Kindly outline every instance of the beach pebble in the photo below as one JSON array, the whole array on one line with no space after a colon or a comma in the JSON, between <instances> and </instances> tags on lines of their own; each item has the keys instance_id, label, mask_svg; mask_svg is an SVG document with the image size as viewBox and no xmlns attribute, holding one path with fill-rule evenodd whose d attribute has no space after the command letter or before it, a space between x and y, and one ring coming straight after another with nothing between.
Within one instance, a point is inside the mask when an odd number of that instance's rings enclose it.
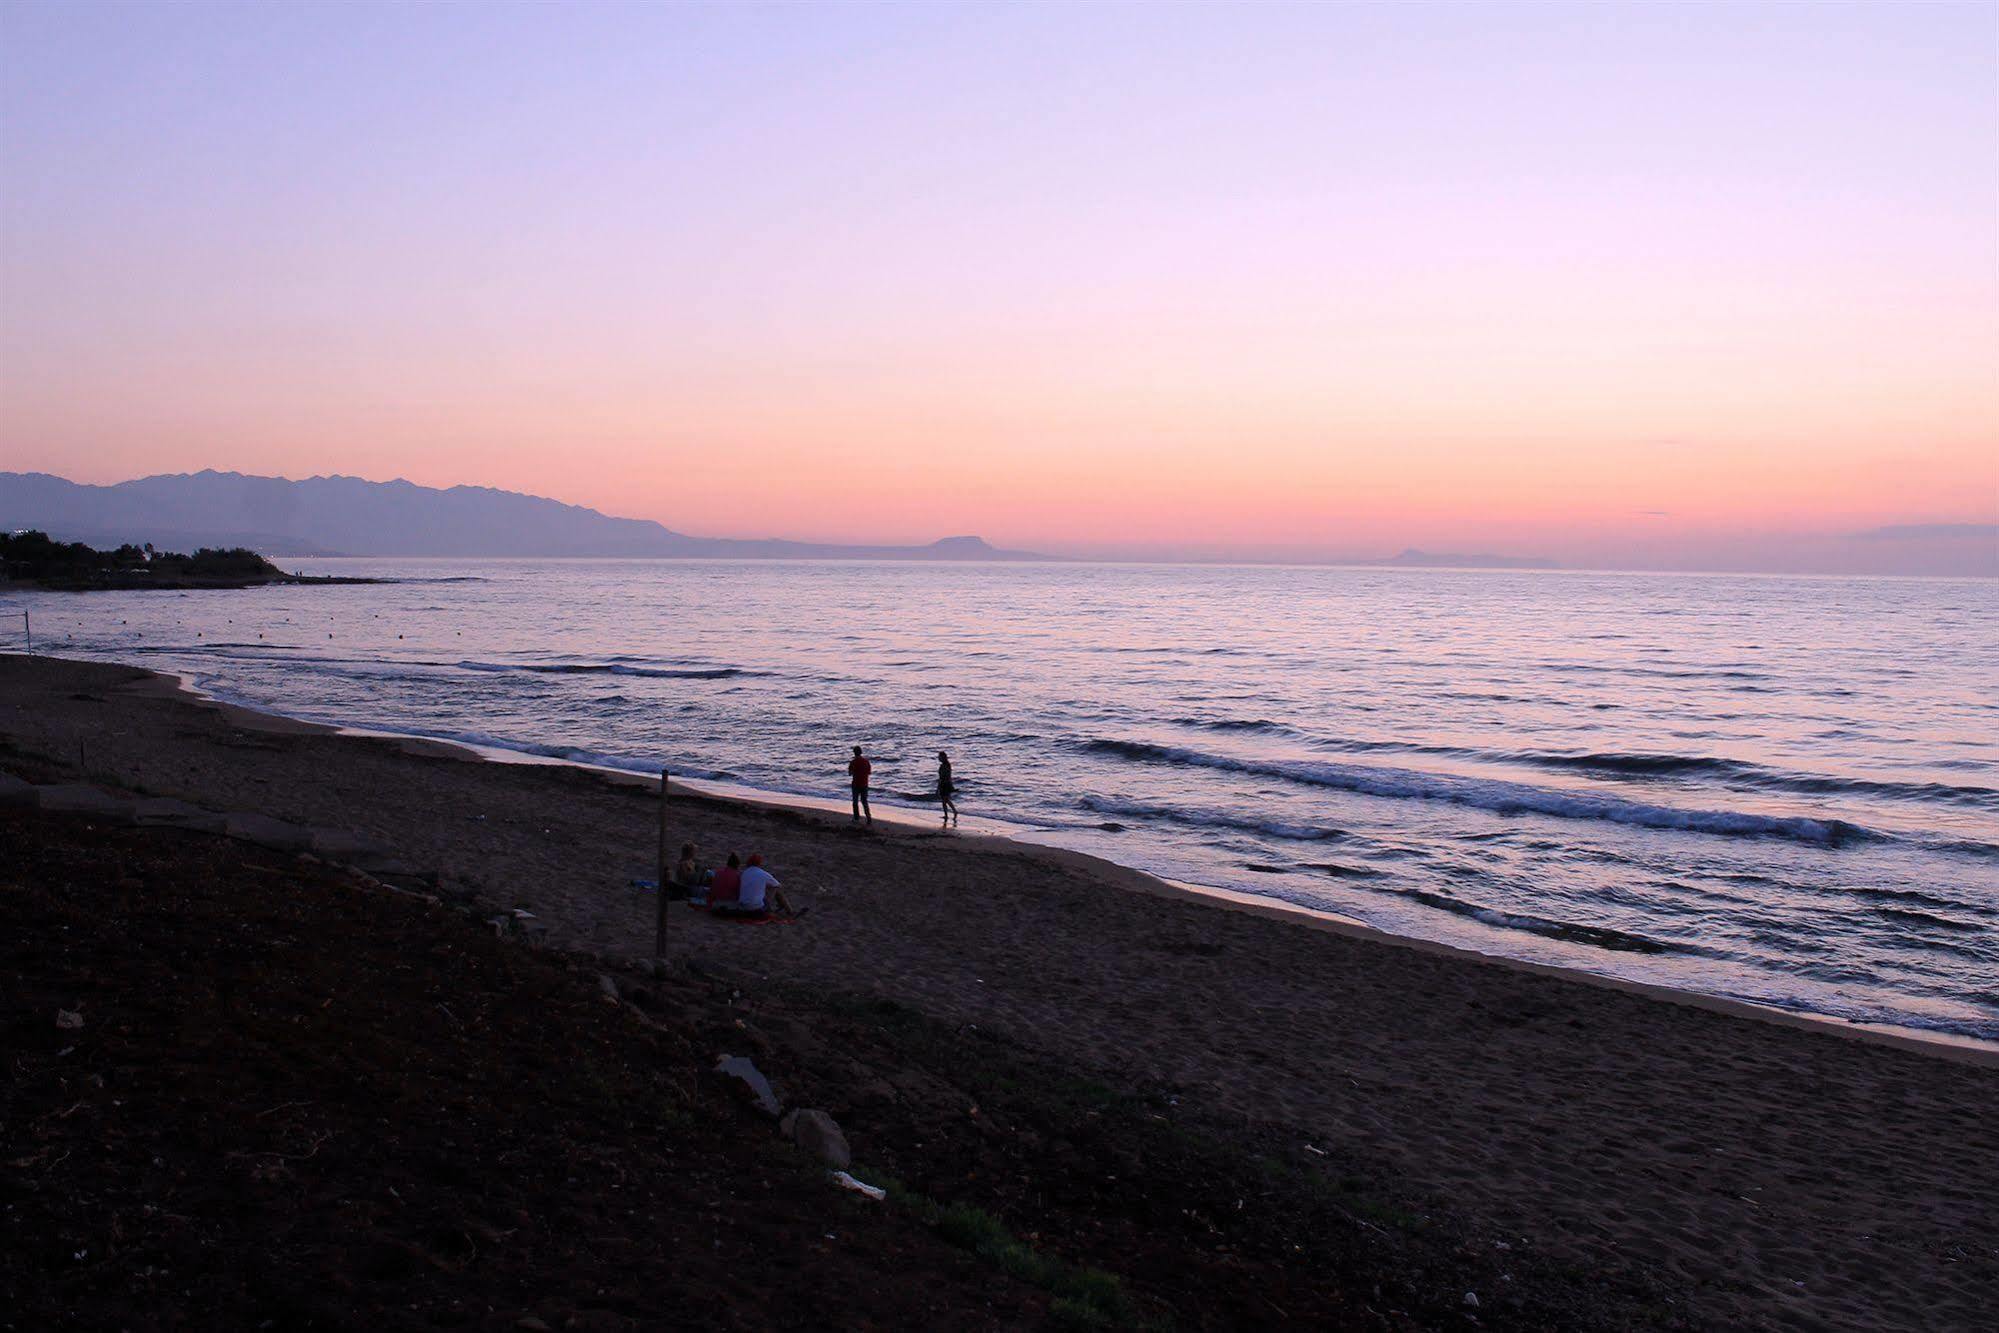
<instances>
[{"instance_id":1,"label":"beach pebble","mask_svg":"<svg viewBox=\"0 0 1999 1333\"><path fill-rule=\"evenodd\" d=\"M737 1079L745 1085L760 1110L774 1119L781 1114L783 1107L772 1086L751 1060L744 1057L725 1055L718 1058L714 1072L724 1077Z\"/></svg>"},{"instance_id":2,"label":"beach pebble","mask_svg":"<svg viewBox=\"0 0 1999 1333\"><path fill-rule=\"evenodd\" d=\"M820 1110L791 1111L780 1123L781 1132L799 1146L836 1170L851 1166L851 1151L842 1131L830 1115Z\"/></svg>"},{"instance_id":3,"label":"beach pebble","mask_svg":"<svg viewBox=\"0 0 1999 1333\"><path fill-rule=\"evenodd\" d=\"M1467 1291L1464 1296L1464 1304L1469 1307L1476 1308L1480 1307L1480 1302L1475 1292Z\"/></svg>"},{"instance_id":4,"label":"beach pebble","mask_svg":"<svg viewBox=\"0 0 1999 1333\"><path fill-rule=\"evenodd\" d=\"M835 1170L830 1173L832 1179L843 1188L859 1193L875 1201L883 1201L887 1195L884 1189L862 1182L843 1170Z\"/></svg>"},{"instance_id":5,"label":"beach pebble","mask_svg":"<svg viewBox=\"0 0 1999 1333\"><path fill-rule=\"evenodd\" d=\"M84 1019L80 1012L62 1009L58 1009L55 1020L55 1024L58 1029L67 1030L81 1029L84 1025Z\"/></svg>"}]
</instances>

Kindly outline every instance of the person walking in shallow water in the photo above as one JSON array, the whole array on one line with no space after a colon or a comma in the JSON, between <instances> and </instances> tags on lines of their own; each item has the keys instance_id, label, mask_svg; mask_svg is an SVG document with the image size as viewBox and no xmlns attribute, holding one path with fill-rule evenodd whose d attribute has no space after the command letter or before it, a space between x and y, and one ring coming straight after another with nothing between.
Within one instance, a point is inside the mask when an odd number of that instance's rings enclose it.
<instances>
[{"instance_id":1,"label":"person walking in shallow water","mask_svg":"<svg viewBox=\"0 0 1999 1333\"><path fill-rule=\"evenodd\" d=\"M947 753L940 751L938 755L937 796L942 812L943 822L948 825L958 820L958 812L954 799L955 790L952 767Z\"/></svg>"},{"instance_id":2,"label":"person walking in shallow water","mask_svg":"<svg viewBox=\"0 0 1999 1333\"><path fill-rule=\"evenodd\" d=\"M861 746L855 745L852 752L853 756L847 767L850 778L854 821L859 822L865 817L866 823L872 824L871 808L869 804L869 786L871 774L871 764L864 754Z\"/></svg>"}]
</instances>

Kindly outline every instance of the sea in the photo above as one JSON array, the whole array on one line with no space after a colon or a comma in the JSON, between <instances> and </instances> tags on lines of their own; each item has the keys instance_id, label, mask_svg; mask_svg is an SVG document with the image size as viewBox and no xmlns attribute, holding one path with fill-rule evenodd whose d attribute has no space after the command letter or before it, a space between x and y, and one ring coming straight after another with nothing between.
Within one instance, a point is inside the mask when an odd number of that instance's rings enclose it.
<instances>
[{"instance_id":1,"label":"sea","mask_svg":"<svg viewBox=\"0 0 1999 1333\"><path fill-rule=\"evenodd\" d=\"M1399 935L1847 1021L1992 1042L1999 1028L1999 581L1133 564L313 559L287 566L388 582L225 591L0 594L0 638L18 642L20 611L31 614L37 649L174 671L209 695L316 721L461 741L504 755L605 766L843 808L850 746L868 750L880 816L935 823L935 755L951 754L965 827L1091 853L1181 883L1334 915Z\"/></svg>"}]
</instances>

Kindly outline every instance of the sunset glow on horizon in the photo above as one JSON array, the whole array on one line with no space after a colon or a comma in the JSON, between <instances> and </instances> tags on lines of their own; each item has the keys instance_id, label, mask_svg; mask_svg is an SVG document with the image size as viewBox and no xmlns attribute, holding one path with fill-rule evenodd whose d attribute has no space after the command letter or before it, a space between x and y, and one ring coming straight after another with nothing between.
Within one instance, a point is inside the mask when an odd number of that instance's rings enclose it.
<instances>
[{"instance_id":1,"label":"sunset glow on horizon","mask_svg":"<svg viewBox=\"0 0 1999 1333\"><path fill-rule=\"evenodd\" d=\"M295 476L332 473L525 490L703 535L904 543L975 532L997 545L1085 555L1318 559L1428 548L1633 567L1996 570L1999 514L1999 132L1992 6L1942 5L1124 7L148 7L8 5L0 20L0 466L98 482L206 468ZM1911 547L1854 533L1945 525L1958 534Z\"/></svg>"}]
</instances>

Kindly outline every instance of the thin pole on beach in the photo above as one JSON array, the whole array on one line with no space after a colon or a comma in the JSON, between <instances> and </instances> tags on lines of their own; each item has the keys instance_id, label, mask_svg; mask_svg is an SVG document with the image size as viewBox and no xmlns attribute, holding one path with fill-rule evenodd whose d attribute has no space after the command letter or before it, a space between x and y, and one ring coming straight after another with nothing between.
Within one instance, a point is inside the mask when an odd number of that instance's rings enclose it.
<instances>
[{"instance_id":1,"label":"thin pole on beach","mask_svg":"<svg viewBox=\"0 0 1999 1333\"><path fill-rule=\"evenodd\" d=\"M26 638L26 651L32 654L32 633L30 613L24 610L23 614L24 624L24 631Z\"/></svg>"},{"instance_id":2,"label":"thin pole on beach","mask_svg":"<svg viewBox=\"0 0 1999 1333\"><path fill-rule=\"evenodd\" d=\"M656 868L656 912L655 959L664 959L666 947L668 906L668 794L670 771L663 769L661 773Z\"/></svg>"}]
</instances>

